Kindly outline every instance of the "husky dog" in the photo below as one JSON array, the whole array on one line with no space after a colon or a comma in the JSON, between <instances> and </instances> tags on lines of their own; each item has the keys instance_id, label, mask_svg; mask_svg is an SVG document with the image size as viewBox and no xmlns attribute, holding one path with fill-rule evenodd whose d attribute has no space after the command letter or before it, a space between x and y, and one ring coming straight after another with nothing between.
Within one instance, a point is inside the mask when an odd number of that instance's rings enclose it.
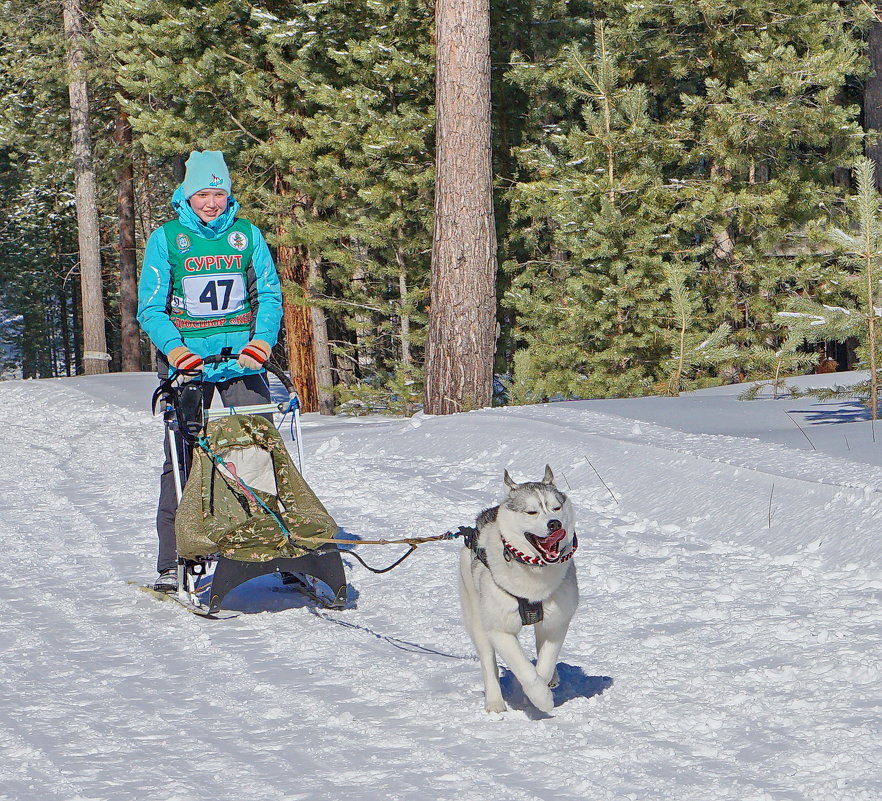
<instances>
[{"instance_id":1,"label":"husky dog","mask_svg":"<svg viewBox=\"0 0 882 801\"><path fill-rule=\"evenodd\" d=\"M572 505L564 494L556 488L551 468L547 465L542 482L515 483L505 470L504 481L508 495L500 505L481 512L476 521L476 533L466 536L466 546L460 554L460 595L466 628L476 648L480 660L485 690L485 710L495 713L505 711L496 659L497 652L517 678L531 702L543 712L550 712L554 705L551 689L558 684L557 659L578 602L576 572L571 560L577 546ZM534 625L537 654L535 667L520 645L518 635L523 625Z\"/></svg>"}]
</instances>

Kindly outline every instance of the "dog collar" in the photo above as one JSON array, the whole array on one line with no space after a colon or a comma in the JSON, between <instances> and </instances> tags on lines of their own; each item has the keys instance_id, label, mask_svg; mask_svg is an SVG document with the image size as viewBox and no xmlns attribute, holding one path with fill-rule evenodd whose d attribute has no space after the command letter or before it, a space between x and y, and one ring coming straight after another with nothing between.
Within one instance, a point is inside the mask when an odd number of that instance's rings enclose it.
<instances>
[{"instance_id":1,"label":"dog collar","mask_svg":"<svg viewBox=\"0 0 882 801\"><path fill-rule=\"evenodd\" d=\"M573 557L578 547L578 540L575 532L573 532L573 537L570 551L562 557L556 562L548 562L540 557L525 554L517 549L501 537L504 548L503 555L507 562L514 560L520 563L535 566L546 566L550 564L560 564L564 563Z\"/></svg>"}]
</instances>

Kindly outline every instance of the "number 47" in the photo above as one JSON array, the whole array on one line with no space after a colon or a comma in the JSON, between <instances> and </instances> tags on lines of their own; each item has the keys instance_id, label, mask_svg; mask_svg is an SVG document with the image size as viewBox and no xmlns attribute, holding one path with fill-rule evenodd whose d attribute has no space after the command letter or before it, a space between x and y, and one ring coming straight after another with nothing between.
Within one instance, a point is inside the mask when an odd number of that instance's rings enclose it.
<instances>
[{"instance_id":1,"label":"number 47","mask_svg":"<svg viewBox=\"0 0 882 801\"><path fill-rule=\"evenodd\" d=\"M234 283L233 279L219 279L219 280L207 282L199 298L199 302L209 304L213 311L224 310L228 308L231 294ZM219 304L218 291L219 288L224 290L223 299Z\"/></svg>"}]
</instances>

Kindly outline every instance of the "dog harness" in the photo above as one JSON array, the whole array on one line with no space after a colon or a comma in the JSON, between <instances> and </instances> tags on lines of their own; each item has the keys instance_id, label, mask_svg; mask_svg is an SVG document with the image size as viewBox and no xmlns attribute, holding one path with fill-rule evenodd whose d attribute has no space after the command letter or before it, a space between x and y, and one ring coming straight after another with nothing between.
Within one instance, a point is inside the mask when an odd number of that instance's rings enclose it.
<instances>
[{"instance_id":1,"label":"dog harness","mask_svg":"<svg viewBox=\"0 0 882 801\"><path fill-rule=\"evenodd\" d=\"M522 625L533 625L543 620L544 615L543 601L532 601L512 594L500 587L497 582L497 587L517 601ZM466 545L473 553L473 557L482 563L490 572L492 579L492 571L489 565L485 548L478 546L478 530L472 527L463 527L459 529ZM513 547L502 538L504 548L503 555L506 561L515 561L530 566L543 566L549 563L539 557L532 557L522 553ZM572 558L577 548L577 538L574 531L571 550L560 560L561 564Z\"/></svg>"}]
</instances>

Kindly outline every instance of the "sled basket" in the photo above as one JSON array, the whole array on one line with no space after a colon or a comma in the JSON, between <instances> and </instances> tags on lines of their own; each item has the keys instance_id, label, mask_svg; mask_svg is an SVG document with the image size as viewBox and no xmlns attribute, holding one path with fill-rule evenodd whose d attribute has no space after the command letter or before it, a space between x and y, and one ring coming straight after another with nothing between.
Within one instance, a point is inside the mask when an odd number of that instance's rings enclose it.
<instances>
[{"instance_id":1,"label":"sled basket","mask_svg":"<svg viewBox=\"0 0 882 801\"><path fill-rule=\"evenodd\" d=\"M234 414L207 422L204 439L211 452L222 460L220 464L202 447L194 448L192 466L176 513L175 530L178 555L185 559L195 559L215 554L235 561L257 563L283 558L302 557L323 543L310 543L302 538L333 538L338 530L337 525L297 470L276 428L262 416Z\"/></svg>"}]
</instances>

